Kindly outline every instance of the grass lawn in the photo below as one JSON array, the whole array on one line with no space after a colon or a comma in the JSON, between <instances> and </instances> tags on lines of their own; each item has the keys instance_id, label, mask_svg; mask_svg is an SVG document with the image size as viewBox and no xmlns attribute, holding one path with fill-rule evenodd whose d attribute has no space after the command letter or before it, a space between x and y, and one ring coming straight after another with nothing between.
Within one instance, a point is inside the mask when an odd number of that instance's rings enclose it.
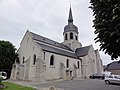
<instances>
[{"instance_id":1,"label":"grass lawn","mask_svg":"<svg viewBox=\"0 0 120 90\"><path fill-rule=\"evenodd\" d=\"M1 89L0 90L36 90L36 89L29 87L19 85L7 82L3 82L3 84L7 86L7 88Z\"/></svg>"}]
</instances>

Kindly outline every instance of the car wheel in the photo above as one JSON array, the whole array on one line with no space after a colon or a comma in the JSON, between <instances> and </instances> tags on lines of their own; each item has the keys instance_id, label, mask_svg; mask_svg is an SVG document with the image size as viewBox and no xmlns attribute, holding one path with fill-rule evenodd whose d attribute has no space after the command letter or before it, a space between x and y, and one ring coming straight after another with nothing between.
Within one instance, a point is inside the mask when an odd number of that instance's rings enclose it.
<instances>
[{"instance_id":1,"label":"car wheel","mask_svg":"<svg viewBox=\"0 0 120 90\"><path fill-rule=\"evenodd\" d=\"M101 80L105 78L104 77L100 77Z\"/></svg>"},{"instance_id":2,"label":"car wheel","mask_svg":"<svg viewBox=\"0 0 120 90\"><path fill-rule=\"evenodd\" d=\"M105 82L106 84L110 84L110 81L106 80Z\"/></svg>"},{"instance_id":3,"label":"car wheel","mask_svg":"<svg viewBox=\"0 0 120 90\"><path fill-rule=\"evenodd\" d=\"M92 76L88 77L91 79L92 79Z\"/></svg>"}]
</instances>

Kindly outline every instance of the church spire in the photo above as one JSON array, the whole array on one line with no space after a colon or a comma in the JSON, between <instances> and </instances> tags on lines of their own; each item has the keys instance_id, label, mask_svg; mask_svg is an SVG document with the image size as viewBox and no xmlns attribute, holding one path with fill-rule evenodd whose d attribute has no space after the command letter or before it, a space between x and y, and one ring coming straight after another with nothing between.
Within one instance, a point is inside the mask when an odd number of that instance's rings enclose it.
<instances>
[{"instance_id":1,"label":"church spire","mask_svg":"<svg viewBox=\"0 0 120 90\"><path fill-rule=\"evenodd\" d=\"M74 51L78 48L80 48L82 46L78 39L78 34L79 34L77 26L76 27L73 23L73 19L71 5L70 7L68 19L68 26L67 24L64 28L63 36L64 34L64 40L63 44L67 46L73 50Z\"/></svg>"},{"instance_id":2,"label":"church spire","mask_svg":"<svg viewBox=\"0 0 120 90\"><path fill-rule=\"evenodd\" d=\"M64 32L62 33L68 32L72 32L70 31L77 32L78 34L78 29L73 23L73 19L71 5L70 7L68 19L68 26L67 24L64 28Z\"/></svg>"},{"instance_id":3,"label":"church spire","mask_svg":"<svg viewBox=\"0 0 120 90\"><path fill-rule=\"evenodd\" d=\"M68 23L72 23L73 21L72 13L71 6L70 7L69 15L68 22Z\"/></svg>"}]
</instances>

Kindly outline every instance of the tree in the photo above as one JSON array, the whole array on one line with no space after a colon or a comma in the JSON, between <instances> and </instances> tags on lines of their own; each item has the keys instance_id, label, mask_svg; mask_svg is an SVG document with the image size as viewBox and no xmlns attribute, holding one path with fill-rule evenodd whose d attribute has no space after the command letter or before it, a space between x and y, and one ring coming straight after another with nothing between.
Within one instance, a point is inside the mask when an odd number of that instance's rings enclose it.
<instances>
[{"instance_id":1,"label":"tree","mask_svg":"<svg viewBox=\"0 0 120 90\"><path fill-rule=\"evenodd\" d=\"M2 80L3 80L1 73L0 75L0 89L3 88Z\"/></svg>"},{"instance_id":2,"label":"tree","mask_svg":"<svg viewBox=\"0 0 120 90\"><path fill-rule=\"evenodd\" d=\"M8 41L0 41L0 71L4 71L7 72L8 77L9 79L10 75L13 63L16 61L14 60L18 58L18 54L14 51L16 51L16 49L13 45L13 44Z\"/></svg>"},{"instance_id":3,"label":"tree","mask_svg":"<svg viewBox=\"0 0 120 90\"><path fill-rule=\"evenodd\" d=\"M92 26L95 28L95 32L94 33L98 36L95 38L95 42L100 42L100 50L104 51L109 55L110 55L112 60L117 59L120 55L120 1L118 0L91 0L90 3L91 3L90 8L91 8L93 12L93 16L95 17L93 21L94 25Z\"/></svg>"}]
</instances>

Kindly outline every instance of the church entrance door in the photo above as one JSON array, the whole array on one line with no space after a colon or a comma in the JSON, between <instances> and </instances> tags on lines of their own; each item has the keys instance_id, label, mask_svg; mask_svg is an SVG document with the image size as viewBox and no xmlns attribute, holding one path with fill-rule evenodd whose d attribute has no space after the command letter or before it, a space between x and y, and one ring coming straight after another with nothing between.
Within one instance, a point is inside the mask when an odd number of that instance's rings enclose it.
<instances>
[{"instance_id":1,"label":"church entrance door","mask_svg":"<svg viewBox=\"0 0 120 90\"><path fill-rule=\"evenodd\" d=\"M66 79L69 79L69 70L66 70Z\"/></svg>"},{"instance_id":2,"label":"church entrance door","mask_svg":"<svg viewBox=\"0 0 120 90\"><path fill-rule=\"evenodd\" d=\"M70 79L72 79L72 71L70 71Z\"/></svg>"}]
</instances>

